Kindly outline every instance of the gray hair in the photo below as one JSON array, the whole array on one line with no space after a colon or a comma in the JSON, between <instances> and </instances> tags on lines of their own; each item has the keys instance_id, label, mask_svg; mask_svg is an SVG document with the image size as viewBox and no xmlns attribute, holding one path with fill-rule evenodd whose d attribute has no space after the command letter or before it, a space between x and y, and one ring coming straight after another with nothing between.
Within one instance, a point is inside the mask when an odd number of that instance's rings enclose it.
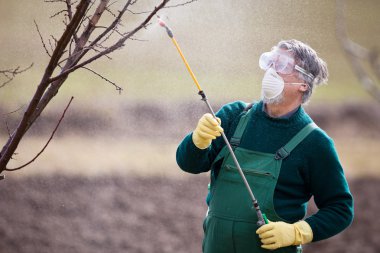
<instances>
[{"instance_id":1,"label":"gray hair","mask_svg":"<svg viewBox=\"0 0 380 253\"><path fill-rule=\"evenodd\" d=\"M308 45L300 41L292 39L293 40L283 40L278 43L277 47L293 51L296 64L314 76L314 79L300 72L298 73L300 78L304 80L308 84L309 88L303 95L302 99L302 103L306 103L310 98L312 94L314 87L322 84L327 83L328 77L328 72L327 65L325 61L318 57L317 52Z\"/></svg>"}]
</instances>

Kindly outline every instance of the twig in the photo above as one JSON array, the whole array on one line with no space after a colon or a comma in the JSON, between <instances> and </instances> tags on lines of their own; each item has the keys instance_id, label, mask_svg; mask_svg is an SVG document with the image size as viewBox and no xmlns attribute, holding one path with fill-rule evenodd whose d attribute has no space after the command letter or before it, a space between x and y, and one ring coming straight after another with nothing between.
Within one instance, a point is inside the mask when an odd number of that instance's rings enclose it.
<instances>
[{"instance_id":1,"label":"twig","mask_svg":"<svg viewBox=\"0 0 380 253\"><path fill-rule=\"evenodd\" d=\"M56 13L50 16L50 18L53 18L63 13L67 12L67 10L62 10L60 11L59 11ZM65 15L67 15L66 13Z\"/></svg>"},{"instance_id":2,"label":"twig","mask_svg":"<svg viewBox=\"0 0 380 253\"><path fill-rule=\"evenodd\" d=\"M43 2L47 3L51 3L64 2L64 0L46 0Z\"/></svg>"},{"instance_id":3,"label":"twig","mask_svg":"<svg viewBox=\"0 0 380 253\"><path fill-rule=\"evenodd\" d=\"M121 24L119 22L106 37L105 35L105 38L100 42L96 44L98 44L102 45L104 43L111 38L111 37L115 32L122 37L124 36L120 31L119 33L118 26L119 25Z\"/></svg>"},{"instance_id":4,"label":"twig","mask_svg":"<svg viewBox=\"0 0 380 253\"><path fill-rule=\"evenodd\" d=\"M120 1L117 0L115 1L114 1L108 5L107 4L107 8L111 7L113 5L118 2Z\"/></svg>"},{"instance_id":5,"label":"twig","mask_svg":"<svg viewBox=\"0 0 380 253\"><path fill-rule=\"evenodd\" d=\"M10 168L12 169L6 168L5 171L14 171L19 170L27 166L35 161L44 151L49 144L52 139L53 139L54 135L56 132L64 117L66 112L69 107L71 103L74 98L75 97L71 97L71 98L58 122L50 137L45 145L39 153L31 160L23 165L16 168Z\"/></svg>"},{"instance_id":6,"label":"twig","mask_svg":"<svg viewBox=\"0 0 380 253\"><path fill-rule=\"evenodd\" d=\"M72 6L71 1L72 0L67 0L65 1L68 15L70 22L71 20L73 15L72 14L71 4Z\"/></svg>"},{"instance_id":7,"label":"twig","mask_svg":"<svg viewBox=\"0 0 380 253\"><path fill-rule=\"evenodd\" d=\"M58 42L58 40L52 35L49 36L55 41L55 46L53 47L56 47Z\"/></svg>"},{"instance_id":8,"label":"twig","mask_svg":"<svg viewBox=\"0 0 380 253\"><path fill-rule=\"evenodd\" d=\"M168 6L164 6L163 9L173 8L181 6L184 6L193 2L197 1L199 0L191 0L181 3L173 5ZM135 12L131 10L127 10L132 14L137 15L150 13L152 11L147 11Z\"/></svg>"},{"instance_id":9,"label":"twig","mask_svg":"<svg viewBox=\"0 0 380 253\"><path fill-rule=\"evenodd\" d=\"M72 20L73 16L72 8L70 7L74 4L70 2L72 1L70 0L66 0L65 3L66 1L66 5L69 21L70 22ZM78 38L75 32L73 35L73 38L76 43L78 40ZM69 54L70 56L71 52L69 49ZM70 49L71 47L71 42L70 44Z\"/></svg>"},{"instance_id":10,"label":"twig","mask_svg":"<svg viewBox=\"0 0 380 253\"><path fill-rule=\"evenodd\" d=\"M54 51L54 48L50 39L48 39L48 40L50 47L51 51Z\"/></svg>"},{"instance_id":11,"label":"twig","mask_svg":"<svg viewBox=\"0 0 380 253\"><path fill-rule=\"evenodd\" d=\"M184 6L193 2L198 1L196 0L189 0L189 1L182 3L174 5L162 7L166 9L168 8L172 8L182 6Z\"/></svg>"},{"instance_id":12,"label":"twig","mask_svg":"<svg viewBox=\"0 0 380 253\"><path fill-rule=\"evenodd\" d=\"M115 83L105 77L93 70L87 67L82 67L82 68L87 70L91 72L107 82L113 85L114 87L115 85L116 90L120 92L118 93L121 94L121 91L124 89L122 88Z\"/></svg>"},{"instance_id":13,"label":"twig","mask_svg":"<svg viewBox=\"0 0 380 253\"><path fill-rule=\"evenodd\" d=\"M6 125L8 136L9 137L11 137L10 129L9 128L7 120L5 123Z\"/></svg>"},{"instance_id":14,"label":"twig","mask_svg":"<svg viewBox=\"0 0 380 253\"><path fill-rule=\"evenodd\" d=\"M21 106L17 109L13 111L3 114L3 116L9 115L19 111L24 107L26 106L24 105Z\"/></svg>"},{"instance_id":15,"label":"twig","mask_svg":"<svg viewBox=\"0 0 380 253\"><path fill-rule=\"evenodd\" d=\"M35 25L38 33L40 37L43 47L45 50L45 51L50 58L51 56L51 55L48 50L45 44L44 40L40 31L38 25L34 19L34 21Z\"/></svg>"},{"instance_id":16,"label":"twig","mask_svg":"<svg viewBox=\"0 0 380 253\"><path fill-rule=\"evenodd\" d=\"M73 53L75 54L71 54L67 57L58 62L58 64L61 64L69 59L73 58L71 57L75 57L77 56L82 52L80 51L76 52ZM84 47L84 49L94 49L93 47L89 48L91 47Z\"/></svg>"},{"instance_id":17,"label":"twig","mask_svg":"<svg viewBox=\"0 0 380 253\"><path fill-rule=\"evenodd\" d=\"M1 74L7 78L8 80L4 82L0 85L0 88L4 87L7 84L13 80L15 76L24 72L31 68L33 66L33 62L31 65L23 69L19 70L20 68L19 66L14 69L2 70L0 70L0 74Z\"/></svg>"},{"instance_id":18,"label":"twig","mask_svg":"<svg viewBox=\"0 0 380 253\"><path fill-rule=\"evenodd\" d=\"M152 11L147 11L135 12L131 10L128 9L127 11L130 12L130 13L135 15L144 14L150 13Z\"/></svg>"},{"instance_id":19,"label":"twig","mask_svg":"<svg viewBox=\"0 0 380 253\"><path fill-rule=\"evenodd\" d=\"M101 45L102 44L98 44L94 46L98 47L102 49L103 49L107 48ZM94 47L91 49L97 53L100 53L101 51ZM113 58L108 55L106 55L106 56L108 60L113 60L111 59Z\"/></svg>"},{"instance_id":20,"label":"twig","mask_svg":"<svg viewBox=\"0 0 380 253\"><path fill-rule=\"evenodd\" d=\"M134 38L135 37L131 37L128 39L136 41L145 42L149 41L149 40Z\"/></svg>"},{"instance_id":21,"label":"twig","mask_svg":"<svg viewBox=\"0 0 380 253\"><path fill-rule=\"evenodd\" d=\"M109 9L110 5L109 4L106 8L106 11L109 13L115 18L118 16Z\"/></svg>"},{"instance_id":22,"label":"twig","mask_svg":"<svg viewBox=\"0 0 380 253\"><path fill-rule=\"evenodd\" d=\"M96 47L92 47L94 48L91 49L97 53L98 53L102 52L100 50L96 48L97 46L98 48L103 49L104 49L108 48L100 44L97 44L95 45ZM113 60L111 59L113 58L108 55L106 55L106 58L109 60Z\"/></svg>"}]
</instances>

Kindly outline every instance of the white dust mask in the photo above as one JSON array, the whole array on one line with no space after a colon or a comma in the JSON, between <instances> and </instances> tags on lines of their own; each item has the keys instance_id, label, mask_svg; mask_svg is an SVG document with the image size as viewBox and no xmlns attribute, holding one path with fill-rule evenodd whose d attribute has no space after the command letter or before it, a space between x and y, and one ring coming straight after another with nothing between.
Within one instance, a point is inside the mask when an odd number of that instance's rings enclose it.
<instances>
[{"instance_id":1,"label":"white dust mask","mask_svg":"<svg viewBox=\"0 0 380 253\"><path fill-rule=\"evenodd\" d=\"M266 72L263 78L262 83L262 93L265 99L272 99L276 97L281 94L284 88L284 81L282 77L278 75L276 71L272 68L269 68Z\"/></svg>"}]
</instances>

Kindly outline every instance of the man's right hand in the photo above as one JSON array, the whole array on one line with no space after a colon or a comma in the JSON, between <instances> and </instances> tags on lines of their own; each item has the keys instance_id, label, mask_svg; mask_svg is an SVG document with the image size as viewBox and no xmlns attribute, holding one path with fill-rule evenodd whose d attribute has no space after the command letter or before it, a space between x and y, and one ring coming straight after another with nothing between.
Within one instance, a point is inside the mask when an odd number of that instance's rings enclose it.
<instances>
[{"instance_id":1,"label":"man's right hand","mask_svg":"<svg viewBox=\"0 0 380 253\"><path fill-rule=\"evenodd\" d=\"M196 128L193 133L192 138L194 145L200 149L204 149L208 148L211 144L212 140L215 139L220 136L223 131L222 127L220 125L221 121L218 117L216 121L215 118L209 113L205 113L200 119Z\"/></svg>"}]
</instances>

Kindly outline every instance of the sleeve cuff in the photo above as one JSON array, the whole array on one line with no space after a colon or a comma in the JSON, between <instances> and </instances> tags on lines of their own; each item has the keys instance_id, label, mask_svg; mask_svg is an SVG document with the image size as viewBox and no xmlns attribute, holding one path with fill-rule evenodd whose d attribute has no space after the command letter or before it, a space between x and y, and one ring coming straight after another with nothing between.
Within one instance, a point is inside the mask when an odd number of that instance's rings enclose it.
<instances>
[{"instance_id":1,"label":"sleeve cuff","mask_svg":"<svg viewBox=\"0 0 380 253\"><path fill-rule=\"evenodd\" d=\"M204 154L209 152L211 148L211 145L204 149L201 149L196 146L193 141L192 137L193 133L191 133L185 138L189 138L188 139L189 146L188 147L190 151L196 153L200 155L204 155Z\"/></svg>"},{"instance_id":2,"label":"sleeve cuff","mask_svg":"<svg viewBox=\"0 0 380 253\"><path fill-rule=\"evenodd\" d=\"M295 231L296 232L295 237L295 245L306 244L312 241L313 239L313 232L311 226L305 221L301 221L294 223Z\"/></svg>"}]
</instances>

